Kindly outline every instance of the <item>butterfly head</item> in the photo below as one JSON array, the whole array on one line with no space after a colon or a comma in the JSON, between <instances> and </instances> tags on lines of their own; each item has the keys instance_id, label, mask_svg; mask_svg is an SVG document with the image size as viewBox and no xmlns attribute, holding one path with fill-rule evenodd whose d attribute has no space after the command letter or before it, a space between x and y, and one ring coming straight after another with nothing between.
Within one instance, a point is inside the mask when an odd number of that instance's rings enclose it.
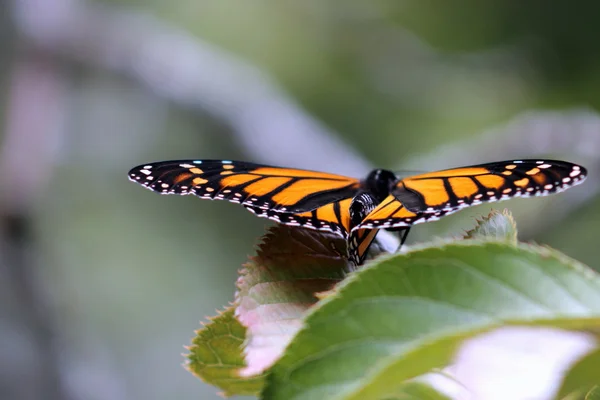
<instances>
[{"instance_id":1,"label":"butterfly head","mask_svg":"<svg viewBox=\"0 0 600 400\"><path fill-rule=\"evenodd\" d=\"M363 183L365 189L371 193L375 198L379 202L383 201L390 193L398 179L394 173L390 171L382 169L376 169L369 174Z\"/></svg>"}]
</instances>

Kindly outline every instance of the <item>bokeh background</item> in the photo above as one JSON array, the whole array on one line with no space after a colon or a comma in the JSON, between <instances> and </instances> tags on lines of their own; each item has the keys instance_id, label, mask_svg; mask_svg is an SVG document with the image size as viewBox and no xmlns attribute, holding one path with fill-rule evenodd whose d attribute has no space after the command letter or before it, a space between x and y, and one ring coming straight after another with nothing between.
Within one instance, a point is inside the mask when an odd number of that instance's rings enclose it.
<instances>
[{"instance_id":1,"label":"bokeh background","mask_svg":"<svg viewBox=\"0 0 600 400\"><path fill-rule=\"evenodd\" d=\"M519 200L477 207L414 229L408 243L462 232L473 224L474 217L508 206L516 216L522 240L546 243L596 268L599 262L600 118L596 111L600 103L600 3L587 2L504 1L500 2L427 0L383 1L152 1L16 0L2 3L0 27L0 399L217 399L216 389L202 383L182 367L184 351L200 321L233 299L236 273L269 223L229 203L201 201L191 197L158 196L127 181L127 169L144 162L178 158L228 158L321 170L359 176L375 166L399 170L424 171L504 159L550 157L583 163L591 174L586 184L553 198Z\"/></svg>"}]
</instances>

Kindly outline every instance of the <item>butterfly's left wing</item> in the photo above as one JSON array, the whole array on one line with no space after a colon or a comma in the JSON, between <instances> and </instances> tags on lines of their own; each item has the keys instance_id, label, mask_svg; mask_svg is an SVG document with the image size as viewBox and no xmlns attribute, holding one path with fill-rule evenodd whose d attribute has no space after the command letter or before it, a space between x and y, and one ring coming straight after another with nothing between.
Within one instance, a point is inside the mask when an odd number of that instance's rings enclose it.
<instances>
[{"instance_id":1,"label":"butterfly's left wing","mask_svg":"<svg viewBox=\"0 0 600 400\"><path fill-rule=\"evenodd\" d=\"M178 160L144 164L129 170L129 179L155 192L163 194L194 195L205 199L224 200L271 212L292 213L301 213L311 211L325 205L353 197L358 191L360 184L357 179L323 172L269 166L238 161L216 160Z\"/></svg>"},{"instance_id":2,"label":"butterfly's left wing","mask_svg":"<svg viewBox=\"0 0 600 400\"><path fill-rule=\"evenodd\" d=\"M407 226L438 219L468 206L518 197L529 196L543 196L563 191L582 182L585 178L587 173L583 167L568 162L551 160L518 160L489 163L422 174L400 180L389 196L376 208L355 228L387 228Z\"/></svg>"}]
</instances>

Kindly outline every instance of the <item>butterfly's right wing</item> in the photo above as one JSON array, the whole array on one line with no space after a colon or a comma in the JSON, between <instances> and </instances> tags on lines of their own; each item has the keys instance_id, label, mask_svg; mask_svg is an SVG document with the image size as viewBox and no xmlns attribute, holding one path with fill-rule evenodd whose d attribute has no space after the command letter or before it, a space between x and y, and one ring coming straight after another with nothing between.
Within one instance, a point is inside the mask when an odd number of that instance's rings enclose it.
<instances>
[{"instance_id":1,"label":"butterfly's right wing","mask_svg":"<svg viewBox=\"0 0 600 400\"><path fill-rule=\"evenodd\" d=\"M584 181L588 172L582 166L564 161L550 160L518 160L489 163L450 169L417 175L400 180L390 195L369 214L364 219L357 228L386 228L409 227L414 224L432 221L453 213L463 208L483 203L509 199L516 197L543 196L563 191Z\"/></svg>"},{"instance_id":2,"label":"butterfly's right wing","mask_svg":"<svg viewBox=\"0 0 600 400\"><path fill-rule=\"evenodd\" d=\"M456 168L416 175L400 180L392 193L408 210L416 213L435 214L440 217L454 212L466 207L483 203L509 199L516 197L543 196L563 191L584 181L587 171L581 166L566 161L550 160L509 160Z\"/></svg>"}]
</instances>

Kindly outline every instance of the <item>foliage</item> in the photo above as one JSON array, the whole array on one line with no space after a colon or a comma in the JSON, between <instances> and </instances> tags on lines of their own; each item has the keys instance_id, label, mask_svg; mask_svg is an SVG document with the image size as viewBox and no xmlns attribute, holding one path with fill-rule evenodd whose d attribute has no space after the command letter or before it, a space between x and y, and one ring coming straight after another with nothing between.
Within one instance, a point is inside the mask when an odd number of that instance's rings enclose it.
<instances>
[{"instance_id":1,"label":"foliage","mask_svg":"<svg viewBox=\"0 0 600 400\"><path fill-rule=\"evenodd\" d=\"M587 267L549 248L517 242L514 222L508 212L491 214L465 235L468 240L446 241L420 246L406 253L381 257L343 279L348 270L340 255L344 243L326 235L279 226L269 232L259 250L239 276L236 316L247 329L245 343L246 369L238 352L235 366L240 384L257 375L252 387L265 399L377 399L444 398L432 388L412 380L430 371L449 365L462 341L506 325L544 326L575 330L600 328L600 277ZM567 374L560 393L564 396L579 391L589 394L600 381L598 353L594 353L583 359ZM208 381L224 389L227 394L249 393L247 389L236 391L232 385L236 380L227 380L227 387L194 366L198 362L208 363L198 354L191 360L191 369ZM201 337L220 338L211 328L222 315L198 333L195 344L206 343ZM244 331L239 324L235 343L242 344ZM227 324L235 324L229 309Z\"/></svg>"},{"instance_id":2,"label":"foliage","mask_svg":"<svg viewBox=\"0 0 600 400\"><path fill-rule=\"evenodd\" d=\"M194 374L206 382L222 389L224 395L254 395L258 393L263 385L263 376L257 375L252 377L244 378L237 376L236 371L245 366L242 350L242 346L246 335L246 329L234 316L234 310L231 306L214 318L210 318L210 322L197 331L189 350L187 367Z\"/></svg>"},{"instance_id":3,"label":"foliage","mask_svg":"<svg viewBox=\"0 0 600 400\"><path fill-rule=\"evenodd\" d=\"M562 385L559 391L558 398L583 398L587 400L600 399L600 349L597 349L582 358L575 364L564 378Z\"/></svg>"}]
</instances>

